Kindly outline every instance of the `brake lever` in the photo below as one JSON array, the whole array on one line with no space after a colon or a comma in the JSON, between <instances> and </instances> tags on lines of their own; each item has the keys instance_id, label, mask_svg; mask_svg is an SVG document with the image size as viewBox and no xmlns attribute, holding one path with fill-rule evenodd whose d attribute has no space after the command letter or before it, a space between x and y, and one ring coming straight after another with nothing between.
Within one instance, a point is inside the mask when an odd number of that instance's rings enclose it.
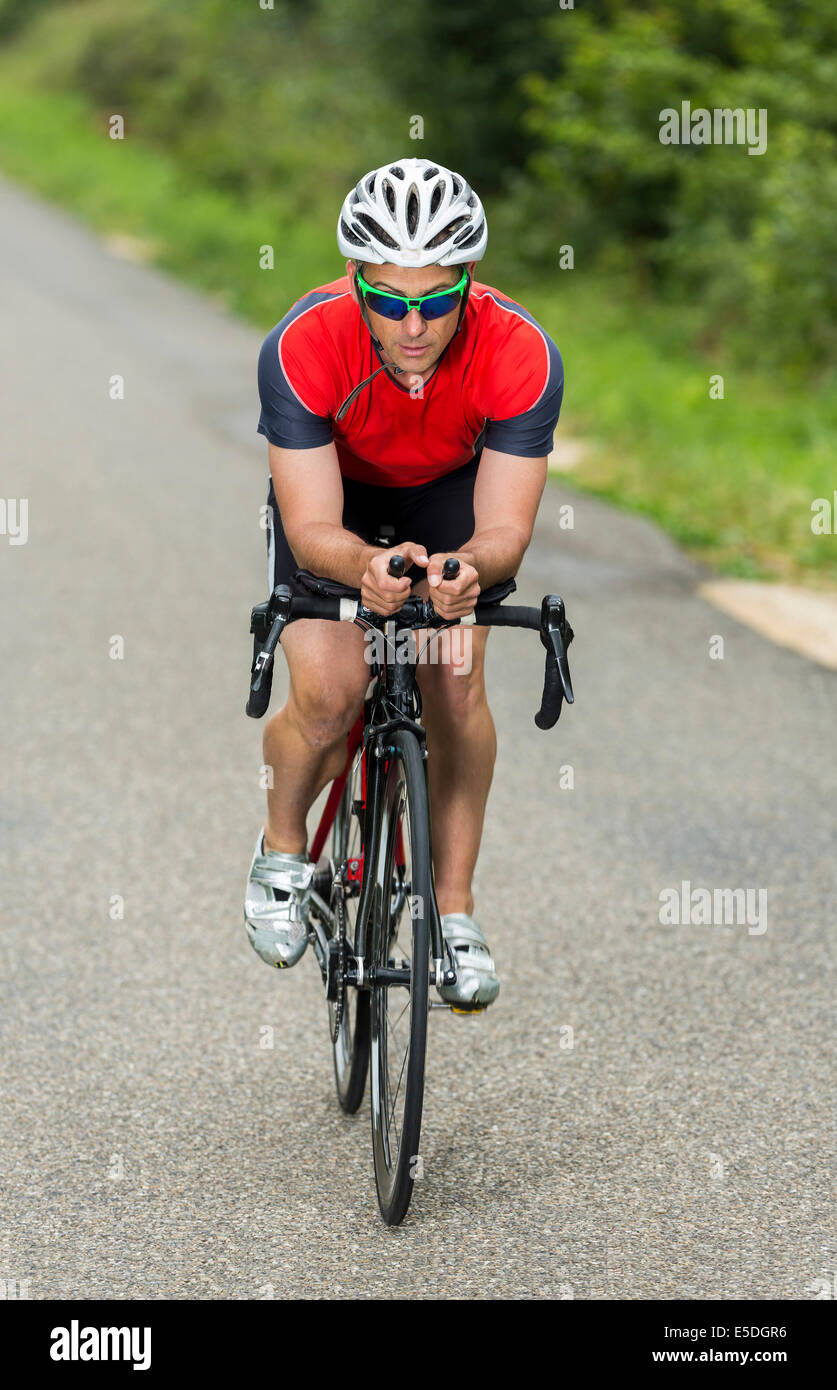
<instances>
[{"instance_id":1,"label":"brake lever","mask_svg":"<svg viewBox=\"0 0 837 1390\"><path fill-rule=\"evenodd\" d=\"M564 697L568 704L574 703L574 695L568 661L567 649L575 636L566 618L565 606L561 597L557 595L546 595L542 601L541 614L541 639L549 654L554 657L560 678Z\"/></svg>"},{"instance_id":2,"label":"brake lever","mask_svg":"<svg viewBox=\"0 0 837 1390\"><path fill-rule=\"evenodd\" d=\"M275 618L267 638L263 647L256 658L251 675L251 689L254 694L258 693L262 687L267 669L273 663L275 650L287 620L286 616L280 615Z\"/></svg>"},{"instance_id":3,"label":"brake lever","mask_svg":"<svg viewBox=\"0 0 837 1390\"><path fill-rule=\"evenodd\" d=\"M258 718L263 715L269 702L272 680L272 670L275 652L283 630L290 616L291 592L289 586L281 585L274 589L269 605L268 614L274 614L270 630L260 651L256 654L251 671L250 693L246 707L246 713L252 717Z\"/></svg>"},{"instance_id":4,"label":"brake lever","mask_svg":"<svg viewBox=\"0 0 837 1390\"><path fill-rule=\"evenodd\" d=\"M567 649L574 635L566 619L563 601L558 595L548 595L543 598L541 609L540 634L542 643L546 649L544 684L541 706L535 717L535 725L543 731L552 728L558 720L564 699L569 703L575 702L567 656Z\"/></svg>"}]
</instances>

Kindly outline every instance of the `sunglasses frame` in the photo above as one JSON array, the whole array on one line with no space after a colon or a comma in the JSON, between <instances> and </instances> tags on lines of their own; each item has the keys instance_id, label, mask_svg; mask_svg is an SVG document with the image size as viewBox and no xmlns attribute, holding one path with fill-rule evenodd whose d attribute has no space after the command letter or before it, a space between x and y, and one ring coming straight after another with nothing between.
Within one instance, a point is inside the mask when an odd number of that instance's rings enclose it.
<instances>
[{"instance_id":1,"label":"sunglasses frame","mask_svg":"<svg viewBox=\"0 0 837 1390\"><path fill-rule=\"evenodd\" d=\"M400 319L389 319L394 322L402 321L414 307L422 315L422 307L425 302L458 293L460 301L469 283L469 274L466 266L459 282L445 289L415 298L400 295L390 291L385 291L368 284L357 267L355 267L355 278L366 304L367 294L371 293L398 302L407 306ZM455 303L446 313L452 313L458 307ZM372 306L368 306L375 312L379 312ZM447 315L441 313L438 319ZM380 316L389 318L388 314ZM435 321L431 317L428 321Z\"/></svg>"}]
</instances>

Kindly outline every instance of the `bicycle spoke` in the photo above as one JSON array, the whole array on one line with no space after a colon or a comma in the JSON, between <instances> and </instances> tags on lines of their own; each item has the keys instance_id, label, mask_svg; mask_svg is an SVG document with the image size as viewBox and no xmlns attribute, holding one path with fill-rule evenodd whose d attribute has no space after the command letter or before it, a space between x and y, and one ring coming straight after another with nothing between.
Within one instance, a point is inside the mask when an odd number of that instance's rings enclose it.
<instances>
[{"instance_id":1,"label":"bicycle spoke","mask_svg":"<svg viewBox=\"0 0 837 1390\"><path fill-rule=\"evenodd\" d=\"M393 1025L389 1025L389 1032L395 1044L395 1049L397 1053L405 1053L408 1049L408 1042L400 1042L400 1036L397 1028Z\"/></svg>"},{"instance_id":2,"label":"bicycle spoke","mask_svg":"<svg viewBox=\"0 0 837 1390\"><path fill-rule=\"evenodd\" d=\"M391 1117L394 1117L395 1104L401 1085L407 1061L408 1051L405 1051L402 1062L395 1094L393 1098L393 1102L391 1110Z\"/></svg>"},{"instance_id":3,"label":"bicycle spoke","mask_svg":"<svg viewBox=\"0 0 837 1390\"><path fill-rule=\"evenodd\" d=\"M389 1003L387 1000L387 1019L388 1027L395 1033L400 1022L410 1005L410 1000L408 994L406 1001L397 1017L393 1020L390 1019L389 1010Z\"/></svg>"},{"instance_id":4,"label":"bicycle spoke","mask_svg":"<svg viewBox=\"0 0 837 1390\"><path fill-rule=\"evenodd\" d=\"M390 1148L390 1155L393 1163L397 1162L398 1153L400 1149L400 1140L398 1134L398 1128L394 1118L394 1103L386 1118L387 1134L387 1142ZM396 1144L394 1154L392 1151L391 1136L391 1127L395 1130Z\"/></svg>"}]
</instances>

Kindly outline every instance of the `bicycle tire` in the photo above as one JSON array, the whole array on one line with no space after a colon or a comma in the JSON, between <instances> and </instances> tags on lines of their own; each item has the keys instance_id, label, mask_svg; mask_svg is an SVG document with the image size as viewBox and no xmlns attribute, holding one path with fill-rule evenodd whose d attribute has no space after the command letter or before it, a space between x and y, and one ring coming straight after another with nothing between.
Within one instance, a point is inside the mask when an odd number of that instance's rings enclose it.
<instances>
[{"instance_id":1,"label":"bicycle tire","mask_svg":"<svg viewBox=\"0 0 837 1390\"><path fill-rule=\"evenodd\" d=\"M410 1204L415 1178L421 1175L419 1144L422 1117L429 1003L430 951L429 917L433 890L430 861L428 796L424 764L416 735L407 730L394 731L385 782L376 875L376 905L371 954L375 966L399 965L398 954L410 940L410 986L373 983L371 991L370 1091L374 1166L379 1206L385 1223L395 1225L402 1221ZM405 864L399 868L396 859L399 824ZM395 1117L402 1085L403 1098L399 1124ZM404 1038L408 1046L398 1061ZM410 857L407 878L407 851Z\"/></svg>"}]
</instances>

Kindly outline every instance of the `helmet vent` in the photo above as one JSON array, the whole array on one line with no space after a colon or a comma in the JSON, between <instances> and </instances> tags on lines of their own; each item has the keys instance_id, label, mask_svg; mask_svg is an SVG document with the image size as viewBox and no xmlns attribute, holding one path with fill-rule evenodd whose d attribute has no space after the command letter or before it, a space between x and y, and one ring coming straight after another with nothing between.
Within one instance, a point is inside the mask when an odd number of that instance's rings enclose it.
<instances>
[{"instance_id":1,"label":"helmet vent","mask_svg":"<svg viewBox=\"0 0 837 1390\"><path fill-rule=\"evenodd\" d=\"M429 241L426 244L427 249L433 249L442 245L450 239L456 231L465 226L470 227L469 219L465 217L460 217L451 222L441 231Z\"/></svg>"},{"instance_id":2,"label":"helmet vent","mask_svg":"<svg viewBox=\"0 0 837 1390\"><path fill-rule=\"evenodd\" d=\"M356 229L351 227L341 217L341 230L343 235L350 243L359 247L364 247L368 241L368 237L365 241Z\"/></svg>"},{"instance_id":3,"label":"helmet vent","mask_svg":"<svg viewBox=\"0 0 837 1390\"><path fill-rule=\"evenodd\" d=\"M435 166L426 169L423 175L424 182L429 180L429 179L438 175L439 169Z\"/></svg>"},{"instance_id":4,"label":"helmet vent","mask_svg":"<svg viewBox=\"0 0 837 1390\"><path fill-rule=\"evenodd\" d=\"M435 214L442 199L442 186L437 186L433 191L431 198L430 209L430 213L431 217Z\"/></svg>"},{"instance_id":5,"label":"helmet vent","mask_svg":"<svg viewBox=\"0 0 837 1390\"><path fill-rule=\"evenodd\" d=\"M406 212L407 218L407 226L410 237L414 236L417 228L419 215L419 201L416 187L411 187L408 195Z\"/></svg>"},{"instance_id":6,"label":"helmet vent","mask_svg":"<svg viewBox=\"0 0 837 1390\"><path fill-rule=\"evenodd\" d=\"M373 194L376 175L377 170L367 178L365 186L367 194L371 196Z\"/></svg>"},{"instance_id":7,"label":"helmet vent","mask_svg":"<svg viewBox=\"0 0 837 1390\"><path fill-rule=\"evenodd\" d=\"M483 221L474 233L461 242L459 249L466 250L471 247L477 245L484 233L485 223Z\"/></svg>"},{"instance_id":8,"label":"helmet vent","mask_svg":"<svg viewBox=\"0 0 837 1390\"><path fill-rule=\"evenodd\" d=\"M454 197L458 197L462 189L462 182L454 175L452 176L453 192Z\"/></svg>"},{"instance_id":9,"label":"helmet vent","mask_svg":"<svg viewBox=\"0 0 837 1390\"><path fill-rule=\"evenodd\" d=\"M385 180L382 186L382 191L388 208L391 213L395 215L396 207L396 202L395 193L392 185L389 180Z\"/></svg>"},{"instance_id":10,"label":"helmet vent","mask_svg":"<svg viewBox=\"0 0 837 1390\"><path fill-rule=\"evenodd\" d=\"M401 179L405 177L403 169L398 165L390 166L389 172L393 175Z\"/></svg>"},{"instance_id":11,"label":"helmet vent","mask_svg":"<svg viewBox=\"0 0 837 1390\"><path fill-rule=\"evenodd\" d=\"M377 240L390 249L399 250L400 248L398 244L374 219L364 212L357 212L356 217L357 221Z\"/></svg>"}]
</instances>

